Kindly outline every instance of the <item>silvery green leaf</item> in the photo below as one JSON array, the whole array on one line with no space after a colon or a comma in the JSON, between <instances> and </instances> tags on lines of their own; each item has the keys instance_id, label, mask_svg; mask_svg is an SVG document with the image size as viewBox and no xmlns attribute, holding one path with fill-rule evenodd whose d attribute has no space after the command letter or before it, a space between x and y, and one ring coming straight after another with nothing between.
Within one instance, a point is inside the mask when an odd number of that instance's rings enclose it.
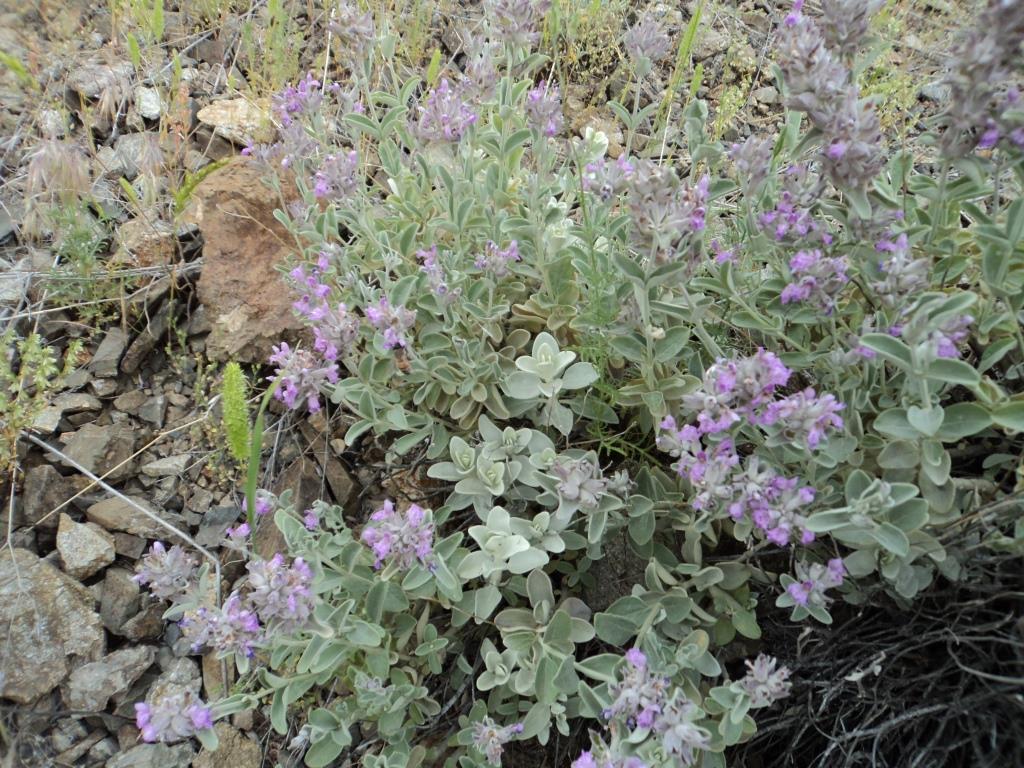
<instances>
[{"instance_id":1,"label":"silvery green leaf","mask_svg":"<svg viewBox=\"0 0 1024 768\"><path fill-rule=\"evenodd\" d=\"M946 407L944 421L937 434L938 438L944 442L955 442L965 437L976 434L992 425L992 418L988 411L976 403L962 402Z\"/></svg>"},{"instance_id":2,"label":"silvery green leaf","mask_svg":"<svg viewBox=\"0 0 1024 768\"><path fill-rule=\"evenodd\" d=\"M507 376L502 383L502 387L507 395L515 399L524 400L534 399L540 395L539 387L541 383L539 376L532 372L516 371Z\"/></svg>"},{"instance_id":3,"label":"silvery green leaf","mask_svg":"<svg viewBox=\"0 0 1024 768\"><path fill-rule=\"evenodd\" d=\"M888 523L882 523L876 528L870 531L870 535L880 544L886 549L899 557L906 557L909 553L909 542L905 533L895 526Z\"/></svg>"},{"instance_id":4,"label":"silvery green leaf","mask_svg":"<svg viewBox=\"0 0 1024 768\"><path fill-rule=\"evenodd\" d=\"M530 547L524 551L517 552L508 558L508 569L511 573L518 574L526 573L534 569L542 567L548 563L549 559L548 554L542 550Z\"/></svg>"},{"instance_id":5,"label":"silvery green leaf","mask_svg":"<svg viewBox=\"0 0 1024 768\"><path fill-rule=\"evenodd\" d=\"M934 436L942 424L945 414L941 407L935 406L923 409L915 405L911 405L906 412L907 421L922 434L928 437Z\"/></svg>"},{"instance_id":6,"label":"silvery green leaf","mask_svg":"<svg viewBox=\"0 0 1024 768\"><path fill-rule=\"evenodd\" d=\"M597 370L592 364L585 362L581 362L571 365L565 372L561 378L563 388L571 390L578 389L588 386L598 379L599 375Z\"/></svg>"}]
</instances>

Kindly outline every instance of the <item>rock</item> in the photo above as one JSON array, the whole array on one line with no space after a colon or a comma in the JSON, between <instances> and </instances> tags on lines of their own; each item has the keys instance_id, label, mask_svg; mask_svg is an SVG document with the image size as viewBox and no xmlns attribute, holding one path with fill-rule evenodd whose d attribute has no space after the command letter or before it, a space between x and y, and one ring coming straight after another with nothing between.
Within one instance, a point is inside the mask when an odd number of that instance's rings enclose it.
<instances>
[{"instance_id":1,"label":"rock","mask_svg":"<svg viewBox=\"0 0 1024 768\"><path fill-rule=\"evenodd\" d=\"M111 632L117 634L122 634L122 628L127 621L138 613L140 601L140 586L132 577L132 572L122 568L109 568L105 575L100 603L100 614L104 627Z\"/></svg>"},{"instance_id":2,"label":"rock","mask_svg":"<svg viewBox=\"0 0 1024 768\"><path fill-rule=\"evenodd\" d=\"M81 757L87 753L91 753L92 748L99 742L104 739L106 733L103 729L98 729L85 737L73 746L60 752L54 759L54 763L61 766L70 766L75 764Z\"/></svg>"},{"instance_id":3,"label":"rock","mask_svg":"<svg viewBox=\"0 0 1024 768\"><path fill-rule=\"evenodd\" d=\"M22 495L24 520L27 524L49 529L57 528L59 520L58 516L50 513L60 506L77 492L73 479L63 477L54 467L46 463L28 470L25 476Z\"/></svg>"},{"instance_id":4,"label":"rock","mask_svg":"<svg viewBox=\"0 0 1024 768\"><path fill-rule=\"evenodd\" d=\"M127 92L130 79L134 73L134 66L129 62L125 61L112 64L96 62L87 63L72 70L67 77L66 85L70 90L87 99L95 99L99 97L106 91L114 89L117 95Z\"/></svg>"},{"instance_id":5,"label":"rock","mask_svg":"<svg viewBox=\"0 0 1024 768\"><path fill-rule=\"evenodd\" d=\"M139 409L138 414L139 418L153 425L158 428L162 428L164 423L167 403L165 395L157 395L148 399L146 403Z\"/></svg>"},{"instance_id":6,"label":"rock","mask_svg":"<svg viewBox=\"0 0 1024 768\"><path fill-rule=\"evenodd\" d=\"M243 160L235 160L207 176L195 189L186 219L198 224L204 238L204 265L198 284L199 299L209 312L212 330L207 343L207 354L212 359L234 359L243 362L264 361L271 352L271 347L283 337L296 337L304 329L292 310L293 297L285 287L277 268L293 251L288 233L272 214L281 203L278 196L262 182L263 171L256 165Z\"/></svg>"},{"instance_id":7,"label":"rock","mask_svg":"<svg viewBox=\"0 0 1024 768\"><path fill-rule=\"evenodd\" d=\"M130 169L126 158L125 158L111 146L102 146L97 151L94 161L94 167L97 176L103 177L107 179L117 179L128 175Z\"/></svg>"},{"instance_id":8,"label":"rock","mask_svg":"<svg viewBox=\"0 0 1024 768\"><path fill-rule=\"evenodd\" d=\"M120 395L114 399L113 404L116 409L123 412L135 415L138 411L147 401L147 395L141 390L131 390Z\"/></svg>"},{"instance_id":9,"label":"rock","mask_svg":"<svg viewBox=\"0 0 1024 768\"><path fill-rule=\"evenodd\" d=\"M159 638L164 630L164 624L163 615L165 608L157 603L152 603L123 624L121 634L129 640L136 642Z\"/></svg>"},{"instance_id":10,"label":"rock","mask_svg":"<svg viewBox=\"0 0 1024 768\"><path fill-rule=\"evenodd\" d=\"M146 546L146 539L138 536L123 532L114 532L115 550L117 554L132 560L137 560L142 554Z\"/></svg>"},{"instance_id":11,"label":"rock","mask_svg":"<svg viewBox=\"0 0 1024 768\"><path fill-rule=\"evenodd\" d=\"M154 171L163 162L162 151L160 146L158 134L151 132L135 132L121 135L115 143L115 150L120 160L123 171L123 176L130 182L145 171Z\"/></svg>"},{"instance_id":12,"label":"rock","mask_svg":"<svg viewBox=\"0 0 1024 768\"><path fill-rule=\"evenodd\" d=\"M103 426L92 424L86 424L73 433L66 433L61 436L61 440L66 443L65 453L71 459L92 473L105 476L107 480L119 480L130 475L133 471L134 465L129 459L134 449L134 431L130 425L122 423Z\"/></svg>"},{"instance_id":13,"label":"rock","mask_svg":"<svg viewBox=\"0 0 1024 768\"><path fill-rule=\"evenodd\" d=\"M224 539L227 528L239 521L242 516L242 511L236 506L225 506L210 509L204 514L195 538L197 543L206 547L218 547Z\"/></svg>"},{"instance_id":14,"label":"rock","mask_svg":"<svg viewBox=\"0 0 1024 768\"><path fill-rule=\"evenodd\" d=\"M114 256L116 262L133 266L146 267L171 264L176 260L178 251L176 235L171 225L161 220L140 217L128 221L121 225L117 234L118 246Z\"/></svg>"},{"instance_id":15,"label":"rock","mask_svg":"<svg viewBox=\"0 0 1024 768\"><path fill-rule=\"evenodd\" d=\"M343 464L333 456L327 456L323 461L324 474L336 503L342 507L347 507L354 497L356 490L356 485L354 480Z\"/></svg>"},{"instance_id":16,"label":"rock","mask_svg":"<svg viewBox=\"0 0 1024 768\"><path fill-rule=\"evenodd\" d=\"M74 718L64 718L57 723L50 737L51 743L55 751L64 752L87 737L88 730L82 721Z\"/></svg>"},{"instance_id":17,"label":"rock","mask_svg":"<svg viewBox=\"0 0 1024 768\"><path fill-rule=\"evenodd\" d=\"M771 86L764 86L753 91L752 96L757 102L768 105L773 105L779 103L779 93L777 89Z\"/></svg>"},{"instance_id":18,"label":"rock","mask_svg":"<svg viewBox=\"0 0 1024 768\"><path fill-rule=\"evenodd\" d=\"M88 590L33 553L20 549L0 552L0 633L4 650L0 657L0 698L7 698L21 704L29 704L59 685L71 670L82 663L98 660L105 650L105 637L100 618L94 610L94 599Z\"/></svg>"},{"instance_id":19,"label":"rock","mask_svg":"<svg viewBox=\"0 0 1024 768\"><path fill-rule=\"evenodd\" d=\"M203 690L206 701L215 701L225 696L227 691L234 684L236 677L234 664L223 665L223 660L218 659L215 651L207 651L202 657L201 665L202 669ZM228 684L226 689L224 683L224 673L226 667L228 677Z\"/></svg>"},{"instance_id":20,"label":"rock","mask_svg":"<svg viewBox=\"0 0 1024 768\"><path fill-rule=\"evenodd\" d=\"M51 434L57 430L61 419L66 414L100 410L102 406L101 402L95 397L85 393L67 392L56 397L53 402L41 411L33 423L33 429L44 434Z\"/></svg>"},{"instance_id":21,"label":"rock","mask_svg":"<svg viewBox=\"0 0 1024 768\"><path fill-rule=\"evenodd\" d=\"M262 762L262 752L259 745L234 728L225 723L217 723L214 728L219 741L218 750L211 752L203 748L192 764L194 768L259 768Z\"/></svg>"},{"instance_id":22,"label":"rock","mask_svg":"<svg viewBox=\"0 0 1024 768\"><path fill-rule=\"evenodd\" d=\"M142 645L122 649L114 652L95 662L84 665L73 671L61 690L65 704L69 709L90 712L100 712L106 709L110 697L128 689L154 661L156 651L150 646Z\"/></svg>"},{"instance_id":23,"label":"rock","mask_svg":"<svg viewBox=\"0 0 1024 768\"><path fill-rule=\"evenodd\" d=\"M179 455L171 456L153 461L143 465L140 470L147 476L156 478L170 476L177 476L183 474L191 460L191 456L185 454Z\"/></svg>"},{"instance_id":24,"label":"rock","mask_svg":"<svg viewBox=\"0 0 1024 768\"><path fill-rule=\"evenodd\" d=\"M191 762L195 753L192 747L187 743L171 745L160 743L140 744L126 751L113 756L105 764L106 768L189 768Z\"/></svg>"},{"instance_id":25,"label":"rock","mask_svg":"<svg viewBox=\"0 0 1024 768\"><path fill-rule=\"evenodd\" d=\"M88 759L91 765L99 765L113 756L118 752L118 744L115 738L107 737L98 741L88 752Z\"/></svg>"},{"instance_id":26,"label":"rock","mask_svg":"<svg viewBox=\"0 0 1024 768\"><path fill-rule=\"evenodd\" d=\"M137 86L134 91L134 96L135 106L140 116L146 119L153 120L159 119L162 113L163 108L162 99L159 91L155 88L143 86Z\"/></svg>"},{"instance_id":27,"label":"rock","mask_svg":"<svg viewBox=\"0 0 1024 768\"><path fill-rule=\"evenodd\" d=\"M94 355L88 366L89 371L99 377L109 378L117 375L119 362L128 342L128 335L117 326L109 330Z\"/></svg>"},{"instance_id":28,"label":"rock","mask_svg":"<svg viewBox=\"0 0 1024 768\"><path fill-rule=\"evenodd\" d=\"M701 61L727 51L731 43L731 37L728 33L713 26L708 26L698 31L693 52L694 60Z\"/></svg>"},{"instance_id":29,"label":"rock","mask_svg":"<svg viewBox=\"0 0 1024 768\"><path fill-rule=\"evenodd\" d=\"M163 304L158 312L148 320L147 325L133 342L123 357L121 364L121 370L125 373L131 374L136 372L142 363L149 358L150 354L167 332L170 325L172 311L176 306L174 302L168 301Z\"/></svg>"},{"instance_id":30,"label":"rock","mask_svg":"<svg viewBox=\"0 0 1024 768\"><path fill-rule=\"evenodd\" d=\"M118 385L116 379L98 378L90 381L90 387L95 395L101 398L106 399L115 395L118 389Z\"/></svg>"},{"instance_id":31,"label":"rock","mask_svg":"<svg viewBox=\"0 0 1024 768\"><path fill-rule=\"evenodd\" d=\"M201 679L199 667L196 662L189 658L174 658L167 666L166 670L154 681L146 698L147 702L151 704L165 697L187 692L198 696L201 688Z\"/></svg>"},{"instance_id":32,"label":"rock","mask_svg":"<svg viewBox=\"0 0 1024 768\"><path fill-rule=\"evenodd\" d=\"M166 540L174 537L172 533L131 504L118 497L114 497L93 504L86 511L87 519L111 531L124 531L144 538ZM129 496L132 501L158 517L179 528L183 528L184 520L179 514L155 508L145 498Z\"/></svg>"},{"instance_id":33,"label":"rock","mask_svg":"<svg viewBox=\"0 0 1024 768\"><path fill-rule=\"evenodd\" d=\"M237 144L245 145L253 142L268 141L273 137L266 100L253 101L245 98L235 98L215 101L199 110L197 116L198 122L211 126L216 134Z\"/></svg>"},{"instance_id":34,"label":"rock","mask_svg":"<svg viewBox=\"0 0 1024 768\"><path fill-rule=\"evenodd\" d=\"M67 513L61 513L56 542L57 549L60 554L64 572L79 580L85 580L114 561L115 551L113 536L98 526L90 523L83 524L77 523Z\"/></svg>"}]
</instances>

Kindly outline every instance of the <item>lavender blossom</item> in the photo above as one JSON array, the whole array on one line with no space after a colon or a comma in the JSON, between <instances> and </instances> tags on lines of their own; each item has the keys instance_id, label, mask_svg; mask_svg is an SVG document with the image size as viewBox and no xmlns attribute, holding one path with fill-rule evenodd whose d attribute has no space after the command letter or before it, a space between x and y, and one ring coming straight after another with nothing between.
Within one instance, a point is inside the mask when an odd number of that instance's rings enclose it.
<instances>
[{"instance_id":1,"label":"lavender blossom","mask_svg":"<svg viewBox=\"0 0 1024 768\"><path fill-rule=\"evenodd\" d=\"M539 37L538 27L551 6L551 0L485 0L485 16L492 26L497 37L506 44L521 47L535 45Z\"/></svg>"},{"instance_id":2,"label":"lavender blossom","mask_svg":"<svg viewBox=\"0 0 1024 768\"><path fill-rule=\"evenodd\" d=\"M356 191L360 183L358 154L354 149L343 153L326 155L315 175L314 182L314 194L317 199L327 199L331 201L341 200L349 196Z\"/></svg>"},{"instance_id":3,"label":"lavender blossom","mask_svg":"<svg viewBox=\"0 0 1024 768\"><path fill-rule=\"evenodd\" d=\"M261 639L261 626L256 614L244 604L238 593L232 593L224 602L222 608L201 607L186 614L179 623L183 635L190 643L193 651L197 652L204 646L221 653L234 653L249 657L254 656L254 647Z\"/></svg>"},{"instance_id":4,"label":"lavender blossom","mask_svg":"<svg viewBox=\"0 0 1024 768\"><path fill-rule=\"evenodd\" d=\"M314 531L320 526L320 518L317 512L312 508L306 510L303 515L303 523L305 528L309 531Z\"/></svg>"},{"instance_id":5,"label":"lavender blossom","mask_svg":"<svg viewBox=\"0 0 1024 768\"><path fill-rule=\"evenodd\" d=\"M885 6L885 0L821 0L822 15L821 20L824 36L829 47L849 59L862 47L870 26L871 18Z\"/></svg>"},{"instance_id":6,"label":"lavender blossom","mask_svg":"<svg viewBox=\"0 0 1024 768\"><path fill-rule=\"evenodd\" d=\"M416 251L416 259L421 262L421 271L426 275L433 294L444 303L449 303L455 300L461 293L461 289L452 290L447 281L448 279L444 269L438 260L438 250L436 245L428 249Z\"/></svg>"},{"instance_id":7,"label":"lavender blossom","mask_svg":"<svg viewBox=\"0 0 1024 768\"><path fill-rule=\"evenodd\" d=\"M385 296L378 301L376 306L370 305L364 309L367 319L373 327L382 332L384 338L383 345L385 349L406 348L409 343L406 332L415 326L416 312L405 308L404 306L392 307Z\"/></svg>"},{"instance_id":8,"label":"lavender blossom","mask_svg":"<svg viewBox=\"0 0 1024 768\"><path fill-rule=\"evenodd\" d=\"M272 97L272 107L283 127L290 126L296 119L313 113L320 107L323 97L320 81L310 71L304 79L293 85L289 84L280 92Z\"/></svg>"},{"instance_id":9,"label":"lavender blossom","mask_svg":"<svg viewBox=\"0 0 1024 768\"><path fill-rule=\"evenodd\" d=\"M826 147L822 159L823 168L831 181L839 187L864 189L883 167L886 160L882 145L882 136L878 114L872 102L858 99L854 90L849 90L841 97L824 129Z\"/></svg>"},{"instance_id":10,"label":"lavender blossom","mask_svg":"<svg viewBox=\"0 0 1024 768\"><path fill-rule=\"evenodd\" d=\"M582 177L582 183L584 190L596 193L603 202L608 202L617 194L626 188L636 169L634 164L629 161L626 155L622 154L616 160L612 161L602 158L586 165Z\"/></svg>"},{"instance_id":11,"label":"lavender blossom","mask_svg":"<svg viewBox=\"0 0 1024 768\"><path fill-rule=\"evenodd\" d=\"M711 179L706 175L693 187L683 184L672 167L649 161L641 161L631 179L627 202L637 236L642 248L655 247L663 261L675 258L678 252L684 251L704 228L707 198Z\"/></svg>"},{"instance_id":12,"label":"lavender blossom","mask_svg":"<svg viewBox=\"0 0 1024 768\"><path fill-rule=\"evenodd\" d=\"M488 764L494 766L500 766L504 745L513 740L516 735L522 733L524 726L520 723L504 726L498 726L496 722L489 716L473 724L473 746L486 757Z\"/></svg>"},{"instance_id":13,"label":"lavender blossom","mask_svg":"<svg viewBox=\"0 0 1024 768\"><path fill-rule=\"evenodd\" d=\"M273 353L269 361L276 366L275 379L280 379L280 384L274 394L275 398L282 402L290 409L296 409L301 402L305 402L311 413L317 413L322 407L319 398L321 387L338 382L339 375L336 362L321 359L308 350L297 349L292 350L287 343L283 342L278 346L273 347Z\"/></svg>"},{"instance_id":14,"label":"lavender blossom","mask_svg":"<svg viewBox=\"0 0 1024 768\"><path fill-rule=\"evenodd\" d=\"M262 623L271 627L273 631L288 634L303 629L309 624L316 602L311 590L312 572L302 557L295 558L290 566L286 566L284 557L279 553L269 560L254 560L247 563L249 592L248 598Z\"/></svg>"},{"instance_id":15,"label":"lavender blossom","mask_svg":"<svg viewBox=\"0 0 1024 768\"><path fill-rule=\"evenodd\" d=\"M176 742L190 738L199 732L213 727L212 712L201 699L190 691L185 691L165 696L151 704L139 702L135 704L136 724L141 732L142 739L147 742Z\"/></svg>"},{"instance_id":16,"label":"lavender blossom","mask_svg":"<svg viewBox=\"0 0 1024 768\"><path fill-rule=\"evenodd\" d=\"M512 240L506 248L502 249L493 241L488 241L483 254L477 256L474 264L477 268L488 272L495 277L503 277L509 274L509 264L516 262L520 262L522 258L518 249L518 244L517 240Z\"/></svg>"},{"instance_id":17,"label":"lavender blossom","mask_svg":"<svg viewBox=\"0 0 1024 768\"><path fill-rule=\"evenodd\" d=\"M564 122L559 88L557 84L544 82L527 92L526 101L526 116L530 125L545 136L554 137L561 131Z\"/></svg>"},{"instance_id":18,"label":"lavender blossom","mask_svg":"<svg viewBox=\"0 0 1024 768\"><path fill-rule=\"evenodd\" d=\"M746 676L739 682L739 686L750 698L752 708L762 708L771 705L790 694L791 684L788 679L791 671L785 667L777 667L777 660L762 653L758 655L754 661L746 660L746 664L748 671Z\"/></svg>"},{"instance_id":19,"label":"lavender blossom","mask_svg":"<svg viewBox=\"0 0 1024 768\"><path fill-rule=\"evenodd\" d=\"M257 517L262 517L268 514L273 508L276 503L276 498L270 492L263 490L257 490L254 506L255 508L255 513Z\"/></svg>"},{"instance_id":20,"label":"lavender blossom","mask_svg":"<svg viewBox=\"0 0 1024 768\"><path fill-rule=\"evenodd\" d=\"M697 423L700 434L713 434L727 430L743 416L754 417L763 406L770 402L776 389L786 385L791 373L774 354L760 348L754 355L736 360L721 360L705 372L702 389L683 397L684 406L698 412Z\"/></svg>"},{"instance_id":21,"label":"lavender blossom","mask_svg":"<svg viewBox=\"0 0 1024 768\"><path fill-rule=\"evenodd\" d=\"M433 522L428 511L414 504L403 513L396 510L393 501L387 500L371 516L360 538L371 548L375 556L374 568L380 568L385 560L390 560L403 570L411 568L417 561L430 569L433 564L433 546L435 531Z\"/></svg>"},{"instance_id":22,"label":"lavender blossom","mask_svg":"<svg viewBox=\"0 0 1024 768\"><path fill-rule=\"evenodd\" d=\"M650 13L644 13L634 25L627 30L623 36L623 45L634 65L642 75L648 73L653 65L665 59L672 51L672 41L660 23Z\"/></svg>"},{"instance_id":23,"label":"lavender blossom","mask_svg":"<svg viewBox=\"0 0 1024 768\"><path fill-rule=\"evenodd\" d=\"M625 656L626 663L622 668L620 679L609 686L609 693L613 703L603 712L605 719L616 719L625 722L630 731L635 728L648 729L653 726L656 718L660 714L667 699L670 681L667 677L653 673L649 668L645 655L637 649L631 649Z\"/></svg>"},{"instance_id":24,"label":"lavender blossom","mask_svg":"<svg viewBox=\"0 0 1024 768\"><path fill-rule=\"evenodd\" d=\"M826 590L840 586L843 582L846 570L841 558L835 558L828 561L827 565L816 563L808 564L802 561L798 561L795 566L797 580L787 587L787 593L798 606L825 608L831 600L825 594Z\"/></svg>"},{"instance_id":25,"label":"lavender blossom","mask_svg":"<svg viewBox=\"0 0 1024 768\"><path fill-rule=\"evenodd\" d=\"M132 579L142 585L147 585L150 592L159 599L173 601L185 596L195 585L197 561L179 545L173 545L168 551L162 543L158 541L153 543L149 551L137 566L137 573Z\"/></svg>"},{"instance_id":26,"label":"lavender blossom","mask_svg":"<svg viewBox=\"0 0 1024 768\"><path fill-rule=\"evenodd\" d=\"M737 180L744 195L751 196L756 195L767 178L771 168L774 139L766 137L750 136L742 143L733 143L728 153L730 159L733 163Z\"/></svg>"},{"instance_id":27,"label":"lavender blossom","mask_svg":"<svg viewBox=\"0 0 1024 768\"><path fill-rule=\"evenodd\" d=\"M795 164L786 168L782 175L781 182L782 189L775 209L763 212L758 218L758 224L763 229L769 230L776 240L797 243L809 240L819 241L827 245L832 243L832 236L815 220L812 209L821 192L823 185L821 181L810 173L808 167L803 164Z\"/></svg>"},{"instance_id":28,"label":"lavender blossom","mask_svg":"<svg viewBox=\"0 0 1024 768\"><path fill-rule=\"evenodd\" d=\"M785 25L779 36L778 61L783 72L787 95L786 103L789 108L805 112L815 126L822 127L829 123L836 105L850 89L854 87L849 70L836 60L818 26L802 15L798 15L792 24Z\"/></svg>"},{"instance_id":29,"label":"lavender blossom","mask_svg":"<svg viewBox=\"0 0 1024 768\"><path fill-rule=\"evenodd\" d=\"M830 429L843 429L844 420L838 414L846 407L831 394L817 395L813 388L808 388L768 405L764 412L758 417L757 422L762 425L777 425L787 441L796 444L804 443L811 450L816 449Z\"/></svg>"},{"instance_id":30,"label":"lavender blossom","mask_svg":"<svg viewBox=\"0 0 1024 768\"><path fill-rule=\"evenodd\" d=\"M323 252L319 255L318 263L307 272L305 267L300 266L293 269L289 275L303 295L292 305L295 312L304 318L314 331L314 350L320 353L327 362L333 363L353 345L359 333L359 318L351 313L343 302L333 306L329 301L331 287L325 279L325 275L330 265L328 254Z\"/></svg>"},{"instance_id":31,"label":"lavender blossom","mask_svg":"<svg viewBox=\"0 0 1024 768\"><path fill-rule=\"evenodd\" d=\"M783 289L780 298L783 304L796 302L813 304L827 315L833 314L838 296L849 281L846 271L848 267L846 257L823 257L820 250L801 250L791 258L789 264L794 280Z\"/></svg>"},{"instance_id":32,"label":"lavender blossom","mask_svg":"<svg viewBox=\"0 0 1024 768\"><path fill-rule=\"evenodd\" d=\"M885 305L891 307L900 307L906 299L926 289L929 282L930 260L925 258L914 258L906 233L894 238L888 237L881 240L876 244L876 252L887 254L879 266L881 277L871 284Z\"/></svg>"},{"instance_id":33,"label":"lavender blossom","mask_svg":"<svg viewBox=\"0 0 1024 768\"><path fill-rule=\"evenodd\" d=\"M748 516L754 526L764 534L767 540L779 546L785 546L793 543L798 539L804 545L812 543L816 536L806 528L807 518L802 512L816 497L814 487L800 486L797 477L788 478L778 475L775 470L763 464L757 455L747 458L743 471L735 472L730 481L734 498L728 506L730 517L737 522Z\"/></svg>"},{"instance_id":34,"label":"lavender blossom","mask_svg":"<svg viewBox=\"0 0 1024 768\"><path fill-rule=\"evenodd\" d=\"M431 90L424 104L419 107L419 119L416 131L421 138L431 141L439 141L458 142L466 132L477 120L477 116L465 100L462 87L452 87L446 78L443 78L437 88Z\"/></svg>"},{"instance_id":35,"label":"lavender blossom","mask_svg":"<svg viewBox=\"0 0 1024 768\"><path fill-rule=\"evenodd\" d=\"M346 57L349 67L353 69L361 68L367 57L371 54L376 38L376 33L372 11L360 12L356 6L348 0L340 0L332 14L327 28L337 37L342 54Z\"/></svg>"},{"instance_id":36,"label":"lavender blossom","mask_svg":"<svg viewBox=\"0 0 1024 768\"><path fill-rule=\"evenodd\" d=\"M666 703L654 724L654 731L660 735L661 744L665 751L676 758L679 765L688 766L695 764L698 752L710 748L711 734L706 728L697 725L693 722L705 714L677 688Z\"/></svg>"},{"instance_id":37,"label":"lavender blossom","mask_svg":"<svg viewBox=\"0 0 1024 768\"><path fill-rule=\"evenodd\" d=\"M552 465L550 471L558 480L556 488L560 498L586 510L591 510L597 508L601 496L607 492L608 481L603 478L599 467L587 459L560 459Z\"/></svg>"},{"instance_id":38,"label":"lavender blossom","mask_svg":"<svg viewBox=\"0 0 1024 768\"><path fill-rule=\"evenodd\" d=\"M929 340L933 347L935 355L940 358L959 358L960 354L958 347L969 335L969 328L974 322L974 318L967 314L947 318L929 335Z\"/></svg>"},{"instance_id":39,"label":"lavender blossom","mask_svg":"<svg viewBox=\"0 0 1024 768\"><path fill-rule=\"evenodd\" d=\"M498 64L500 58L499 45L481 36L468 38L464 46L467 57L463 67L463 77L461 84L466 95L477 103L491 99L500 76Z\"/></svg>"}]
</instances>

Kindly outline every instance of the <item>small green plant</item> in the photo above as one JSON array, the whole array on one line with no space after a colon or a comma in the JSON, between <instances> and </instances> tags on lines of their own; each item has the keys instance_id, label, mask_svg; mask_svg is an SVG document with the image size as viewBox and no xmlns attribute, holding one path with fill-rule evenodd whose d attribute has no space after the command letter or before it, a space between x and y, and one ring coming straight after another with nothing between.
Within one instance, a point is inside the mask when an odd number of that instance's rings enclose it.
<instances>
[{"instance_id":1,"label":"small green plant","mask_svg":"<svg viewBox=\"0 0 1024 768\"><path fill-rule=\"evenodd\" d=\"M0 347L5 351L0 358L0 473L7 474L17 465L17 442L22 431L30 427L76 364L83 343L77 340L68 345L62 361L55 349L47 345L37 332L20 339L14 330L9 328L0 338Z\"/></svg>"},{"instance_id":2,"label":"small green plant","mask_svg":"<svg viewBox=\"0 0 1024 768\"><path fill-rule=\"evenodd\" d=\"M251 435L250 418L248 403L248 384L239 364L231 361L225 366L221 388L222 417L229 451L236 460L243 463L247 460L250 448Z\"/></svg>"}]
</instances>

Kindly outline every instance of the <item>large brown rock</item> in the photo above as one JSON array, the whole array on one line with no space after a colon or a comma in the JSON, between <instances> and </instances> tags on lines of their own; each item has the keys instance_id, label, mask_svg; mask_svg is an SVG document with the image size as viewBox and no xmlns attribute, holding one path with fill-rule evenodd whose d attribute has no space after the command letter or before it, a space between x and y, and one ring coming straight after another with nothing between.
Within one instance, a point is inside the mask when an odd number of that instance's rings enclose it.
<instances>
[{"instance_id":1,"label":"large brown rock","mask_svg":"<svg viewBox=\"0 0 1024 768\"><path fill-rule=\"evenodd\" d=\"M95 599L89 590L31 552L21 549L0 552L0 638L4 639L0 656L0 697L24 704L30 703L59 685L73 669L102 657L105 649L105 635L99 615L94 611Z\"/></svg>"},{"instance_id":2,"label":"large brown rock","mask_svg":"<svg viewBox=\"0 0 1024 768\"><path fill-rule=\"evenodd\" d=\"M205 351L213 359L234 359L246 362L263 362L270 355L272 346L283 338L296 338L304 327L291 311L295 297L278 269L295 249L295 240L273 215L275 209L282 206L282 200L264 181L265 171L255 163L241 158L232 161L208 176L197 186L185 215L186 220L197 225L203 236L203 267L198 286L199 300L208 310L212 327Z\"/></svg>"}]
</instances>

